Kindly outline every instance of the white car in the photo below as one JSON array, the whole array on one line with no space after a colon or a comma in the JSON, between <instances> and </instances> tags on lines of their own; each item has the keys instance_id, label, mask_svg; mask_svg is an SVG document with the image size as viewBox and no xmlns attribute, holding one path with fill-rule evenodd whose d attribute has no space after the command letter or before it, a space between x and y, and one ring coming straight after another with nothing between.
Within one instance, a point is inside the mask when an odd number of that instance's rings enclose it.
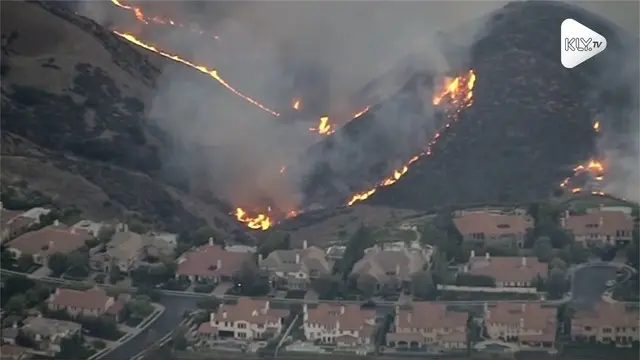
<instances>
[{"instance_id":1,"label":"white car","mask_svg":"<svg viewBox=\"0 0 640 360\"><path fill-rule=\"evenodd\" d=\"M616 281L614 280L610 280L608 281L604 284L608 287L613 287L616 283Z\"/></svg>"}]
</instances>

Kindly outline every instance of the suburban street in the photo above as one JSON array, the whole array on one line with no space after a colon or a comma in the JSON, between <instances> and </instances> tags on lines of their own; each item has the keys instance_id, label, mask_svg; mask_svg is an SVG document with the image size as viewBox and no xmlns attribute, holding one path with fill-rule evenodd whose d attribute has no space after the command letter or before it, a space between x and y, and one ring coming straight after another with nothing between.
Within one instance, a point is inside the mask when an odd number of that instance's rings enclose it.
<instances>
[{"instance_id":1,"label":"suburban street","mask_svg":"<svg viewBox=\"0 0 640 360\"><path fill-rule=\"evenodd\" d=\"M631 270L624 266L619 266L613 263L600 263L588 264L574 270L572 278L571 287L572 300L581 305L591 306L600 300L608 287L606 283L611 280L617 280L617 270L620 269L627 275L621 279L623 281L631 275Z\"/></svg>"},{"instance_id":2,"label":"suburban street","mask_svg":"<svg viewBox=\"0 0 640 360\"><path fill-rule=\"evenodd\" d=\"M237 300L239 296L223 294L225 292L216 290L210 294L164 290L160 291L163 295L159 302L166 310L149 326L121 344L118 348L109 353L109 358L117 358L128 359L138 354L155 342L173 331L183 319L183 313L187 310L193 310L197 308L196 302L200 299L214 296L222 300L229 301ZM572 280L572 290L573 300L580 302L591 303L599 300L606 289L605 282L616 278L616 266L610 266L594 265L577 269L574 273ZM76 285L83 284L75 281L56 278L36 276L24 273L2 270L0 274L29 277L33 280L52 284ZM315 304L318 300L306 299L263 298L263 299L285 304ZM472 301L442 301L449 305L479 305L496 303L498 301ZM553 305L557 305L572 300L568 298L553 301L545 300L514 300L513 303L525 303L538 302ZM398 303L391 301L379 301L375 303L381 310L393 308ZM346 303L361 303L361 301L328 300L323 302ZM228 284L220 284L220 288L228 289ZM113 285L97 285L103 288L109 288Z\"/></svg>"}]
</instances>

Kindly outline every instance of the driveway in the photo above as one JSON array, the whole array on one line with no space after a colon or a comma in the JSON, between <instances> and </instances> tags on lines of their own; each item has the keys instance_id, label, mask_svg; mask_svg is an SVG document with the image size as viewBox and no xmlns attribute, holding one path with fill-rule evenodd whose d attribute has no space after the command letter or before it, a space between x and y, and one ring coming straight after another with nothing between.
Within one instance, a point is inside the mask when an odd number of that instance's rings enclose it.
<instances>
[{"instance_id":1,"label":"driveway","mask_svg":"<svg viewBox=\"0 0 640 360\"><path fill-rule=\"evenodd\" d=\"M214 289L211 294L216 297L217 297L223 298L227 291L231 289L234 285L232 282L225 282L217 285Z\"/></svg>"},{"instance_id":2,"label":"driveway","mask_svg":"<svg viewBox=\"0 0 640 360\"><path fill-rule=\"evenodd\" d=\"M573 274L571 288L573 301L590 306L601 300L602 296L607 289L606 282L610 280L616 280L616 272L618 268L615 264L610 265L600 264L599 265L587 266L576 270Z\"/></svg>"}]
</instances>

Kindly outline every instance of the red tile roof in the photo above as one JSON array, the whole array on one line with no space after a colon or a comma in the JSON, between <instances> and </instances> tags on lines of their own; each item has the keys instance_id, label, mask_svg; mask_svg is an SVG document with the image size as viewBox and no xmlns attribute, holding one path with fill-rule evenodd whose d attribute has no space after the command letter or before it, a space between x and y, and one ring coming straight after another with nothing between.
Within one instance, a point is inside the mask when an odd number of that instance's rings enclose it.
<instances>
[{"instance_id":1,"label":"red tile roof","mask_svg":"<svg viewBox=\"0 0 640 360\"><path fill-rule=\"evenodd\" d=\"M111 315L117 315L123 310L127 303L131 300L132 296L129 294L123 294L118 294L117 298L113 304L113 305L108 308L106 312Z\"/></svg>"},{"instance_id":2,"label":"red tile roof","mask_svg":"<svg viewBox=\"0 0 640 360\"><path fill-rule=\"evenodd\" d=\"M314 324L330 329L336 327L338 323L341 330L359 331L363 331L375 321L376 313L374 309L362 309L359 305L349 304L339 305L341 304L333 304L321 303L315 308L307 308L307 323Z\"/></svg>"},{"instance_id":3,"label":"red tile roof","mask_svg":"<svg viewBox=\"0 0 640 360\"><path fill-rule=\"evenodd\" d=\"M615 327L640 327L640 313L638 308L627 307L624 303L612 303L601 301L595 305L594 309L586 310L578 310L573 314L572 326L589 326L595 328L604 326Z\"/></svg>"},{"instance_id":4,"label":"red tile roof","mask_svg":"<svg viewBox=\"0 0 640 360\"><path fill-rule=\"evenodd\" d=\"M0 360L20 360L24 359L29 350L28 348L23 347L15 345L2 345L0 348Z\"/></svg>"},{"instance_id":5,"label":"red tile roof","mask_svg":"<svg viewBox=\"0 0 640 360\"><path fill-rule=\"evenodd\" d=\"M216 313L212 314L211 321L230 321L228 322L245 321L254 324L262 324L279 322L288 315L289 311L281 309L272 309L268 300L263 300L241 297L236 304L224 304L219 307Z\"/></svg>"},{"instance_id":6,"label":"red tile roof","mask_svg":"<svg viewBox=\"0 0 640 360\"><path fill-rule=\"evenodd\" d=\"M218 330L216 326L212 326L210 322L203 322L199 327L197 331L200 334L210 334L217 333Z\"/></svg>"},{"instance_id":7,"label":"red tile roof","mask_svg":"<svg viewBox=\"0 0 640 360\"><path fill-rule=\"evenodd\" d=\"M582 215L572 215L566 218L565 228L569 230L576 236L585 236L591 234L595 234L601 236L610 236L615 237L619 231L628 232L626 236L630 236L634 226L633 218L621 211L598 211Z\"/></svg>"},{"instance_id":8,"label":"red tile roof","mask_svg":"<svg viewBox=\"0 0 640 360\"><path fill-rule=\"evenodd\" d=\"M109 307L108 301L113 298L108 296L105 291L96 287L85 291L81 291L68 289L58 288L54 294L49 299L50 304L59 307L80 309L87 310L91 310L106 311Z\"/></svg>"},{"instance_id":9,"label":"red tile roof","mask_svg":"<svg viewBox=\"0 0 640 360\"><path fill-rule=\"evenodd\" d=\"M544 307L538 303L526 303L498 302L493 306L485 307L485 321L489 323L501 324L511 326L518 326L522 325L523 329L542 331L553 331L553 336L555 339L556 319L556 307Z\"/></svg>"},{"instance_id":10,"label":"red tile roof","mask_svg":"<svg viewBox=\"0 0 640 360\"><path fill-rule=\"evenodd\" d=\"M528 228L533 228L533 221L531 217L524 215L513 215L495 214L487 212L474 212L461 215L453 219L454 223L462 235L466 236L477 233L483 233L487 236L496 236L514 234L524 234Z\"/></svg>"},{"instance_id":11,"label":"red tile roof","mask_svg":"<svg viewBox=\"0 0 640 360\"><path fill-rule=\"evenodd\" d=\"M527 282L533 280L537 275L542 278L546 278L548 270L548 265L539 261L536 257L491 257L488 259L484 257L474 257L469 260L468 267L468 273L474 275L483 275L492 277L499 282Z\"/></svg>"},{"instance_id":12,"label":"red tile roof","mask_svg":"<svg viewBox=\"0 0 640 360\"><path fill-rule=\"evenodd\" d=\"M447 311L446 305L438 303L426 302L414 302L411 309L397 309L396 320L396 328L409 329L442 329L446 328L451 329L458 327L466 327L468 315L463 312L459 312Z\"/></svg>"},{"instance_id":13,"label":"red tile roof","mask_svg":"<svg viewBox=\"0 0 640 360\"><path fill-rule=\"evenodd\" d=\"M250 253L228 252L216 245L205 245L192 252L187 253L179 262L176 273L183 276L201 276L206 277L231 276L240 271L245 263L250 264L253 262L253 255Z\"/></svg>"},{"instance_id":14,"label":"red tile roof","mask_svg":"<svg viewBox=\"0 0 640 360\"><path fill-rule=\"evenodd\" d=\"M27 233L22 235L8 243L9 248L13 248L25 254L33 255L44 252L50 255L57 252L67 254L79 249L85 245L85 241L92 237L85 232L78 232L65 228L53 226L49 226L36 231Z\"/></svg>"}]
</instances>

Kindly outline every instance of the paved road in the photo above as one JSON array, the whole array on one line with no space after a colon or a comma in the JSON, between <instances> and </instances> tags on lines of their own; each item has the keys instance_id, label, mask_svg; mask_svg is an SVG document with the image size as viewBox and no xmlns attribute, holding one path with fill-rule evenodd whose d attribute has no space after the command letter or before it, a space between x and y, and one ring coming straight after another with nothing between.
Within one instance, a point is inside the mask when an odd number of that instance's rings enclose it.
<instances>
[{"instance_id":1,"label":"paved road","mask_svg":"<svg viewBox=\"0 0 640 360\"><path fill-rule=\"evenodd\" d=\"M602 296L607 289L606 282L610 280L616 280L616 275L617 267L613 265L609 266L603 265L584 267L575 271L572 277L572 299L577 303L591 306L601 300Z\"/></svg>"}]
</instances>

